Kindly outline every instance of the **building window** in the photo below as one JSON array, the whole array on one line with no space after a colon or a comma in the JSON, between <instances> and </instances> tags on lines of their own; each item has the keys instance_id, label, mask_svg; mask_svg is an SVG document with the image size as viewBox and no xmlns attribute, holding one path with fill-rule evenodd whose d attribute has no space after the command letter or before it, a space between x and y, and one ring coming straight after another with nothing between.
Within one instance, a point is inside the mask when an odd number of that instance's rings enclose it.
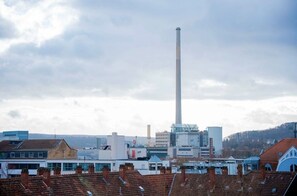
<instances>
[{"instance_id":1,"label":"building window","mask_svg":"<svg viewBox=\"0 0 297 196\"><path fill-rule=\"evenodd\" d=\"M105 167L109 167L107 168L111 169L110 166L112 164L106 163L95 163L95 170L96 172L103 171L101 170Z\"/></svg>"},{"instance_id":2,"label":"building window","mask_svg":"<svg viewBox=\"0 0 297 196\"><path fill-rule=\"evenodd\" d=\"M29 152L29 158L34 158L34 152Z\"/></svg>"},{"instance_id":3,"label":"building window","mask_svg":"<svg viewBox=\"0 0 297 196\"><path fill-rule=\"evenodd\" d=\"M15 158L15 152L10 152L10 158Z\"/></svg>"},{"instance_id":4,"label":"building window","mask_svg":"<svg viewBox=\"0 0 297 196\"><path fill-rule=\"evenodd\" d=\"M268 162L265 166L265 170L268 171L272 171L272 168L270 164Z\"/></svg>"},{"instance_id":5,"label":"building window","mask_svg":"<svg viewBox=\"0 0 297 196\"><path fill-rule=\"evenodd\" d=\"M89 165L93 165L93 163L79 163L80 166L82 166L83 171L88 171L88 169Z\"/></svg>"},{"instance_id":6,"label":"building window","mask_svg":"<svg viewBox=\"0 0 297 196\"><path fill-rule=\"evenodd\" d=\"M63 163L63 170L66 171L74 171L76 169L77 165L76 163Z\"/></svg>"},{"instance_id":7,"label":"building window","mask_svg":"<svg viewBox=\"0 0 297 196\"><path fill-rule=\"evenodd\" d=\"M50 170L54 170L56 168L61 168L61 163L50 163L46 164L49 166L47 166Z\"/></svg>"},{"instance_id":8,"label":"building window","mask_svg":"<svg viewBox=\"0 0 297 196\"><path fill-rule=\"evenodd\" d=\"M25 158L25 152L20 152L20 158Z\"/></svg>"},{"instance_id":9,"label":"building window","mask_svg":"<svg viewBox=\"0 0 297 196\"><path fill-rule=\"evenodd\" d=\"M43 152L38 152L38 158L43 158Z\"/></svg>"},{"instance_id":10,"label":"building window","mask_svg":"<svg viewBox=\"0 0 297 196\"><path fill-rule=\"evenodd\" d=\"M32 169L36 169L40 167L40 165L38 164L8 164L8 169L25 169L23 168Z\"/></svg>"},{"instance_id":11,"label":"building window","mask_svg":"<svg viewBox=\"0 0 297 196\"><path fill-rule=\"evenodd\" d=\"M290 164L290 171L292 172L296 172L297 170L297 165L296 164L292 164L291 166Z\"/></svg>"}]
</instances>

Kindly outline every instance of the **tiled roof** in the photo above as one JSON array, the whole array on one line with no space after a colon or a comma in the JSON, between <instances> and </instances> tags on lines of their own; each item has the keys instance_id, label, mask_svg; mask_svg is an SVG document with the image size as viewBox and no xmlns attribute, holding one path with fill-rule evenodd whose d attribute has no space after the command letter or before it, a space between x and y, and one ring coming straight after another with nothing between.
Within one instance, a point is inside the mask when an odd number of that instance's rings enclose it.
<instances>
[{"instance_id":1,"label":"tiled roof","mask_svg":"<svg viewBox=\"0 0 297 196\"><path fill-rule=\"evenodd\" d=\"M291 183L293 188L297 186L296 180L293 181L295 173L267 173L265 179L261 178L259 172L252 172L242 177L234 176L216 175L213 183L211 183L210 174L186 174L185 178L180 174L166 174L142 176L138 171L126 171L124 181L120 180L120 172L110 172L107 178L103 178L103 173L87 174L78 174L51 176L49 188L44 182L42 176L29 177L28 189L25 189L21 182L21 178L0 179L0 195L76 195L87 195L87 190L94 195L127 195L131 196L141 195L160 196L170 195L175 196L208 195L283 195ZM292 188L291 191L297 191ZM143 192L140 191L142 187Z\"/></svg>"},{"instance_id":2,"label":"tiled roof","mask_svg":"<svg viewBox=\"0 0 297 196\"><path fill-rule=\"evenodd\" d=\"M260 154L260 159L261 161L272 162L277 162L282 155L291 147L293 146L297 147L297 139L293 138L287 138L282 140L273 146L269 148L261 155Z\"/></svg>"},{"instance_id":3,"label":"tiled roof","mask_svg":"<svg viewBox=\"0 0 297 196\"><path fill-rule=\"evenodd\" d=\"M197 195L199 193L198 195L256 195L283 195L289 186L293 179L295 174L289 173L272 173L266 174L265 180L260 178L260 174L257 172L253 172L240 178L237 176L233 176L215 175L215 183L212 185L210 182L209 174L204 174L200 175L194 174L186 174L186 182L184 182L181 175L177 175L173 185L171 195L174 196L184 196ZM275 189L277 193L273 194L273 189Z\"/></svg>"},{"instance_id":4,"label":"tiled roof","mask_svg":"<svg viewBox=\"0 0 297 196\"><path fill-rule=\"evenodd\" d=\"M64 139L38 139L34 140L25 140L18 142L5 140L0 142L0 151L22 150L27 150L52 149L57 147L63 140Z\"/></svg>"},{"instance_id":5,"label":"tiled roof","mask_svg":"<svg viewBox=\"0 0 297 196\"><path fill-rule=\"evenodd\" d=\"M150 187L151 187L151 195L161 196L162 195L168 195L169 192L172 184L172 179L173 181L174 174L163 174L159 175L146 175L142 177L148 182Z\"/></svg>"}]
</instances>

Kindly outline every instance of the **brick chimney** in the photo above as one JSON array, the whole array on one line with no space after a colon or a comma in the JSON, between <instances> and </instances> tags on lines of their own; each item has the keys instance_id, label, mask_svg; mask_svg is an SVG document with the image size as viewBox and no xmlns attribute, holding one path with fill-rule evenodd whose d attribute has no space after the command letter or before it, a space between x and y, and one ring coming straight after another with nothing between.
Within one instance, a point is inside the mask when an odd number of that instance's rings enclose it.
<instances>
[{"instance_id":1,"label":"brick chimney","mask_svg":"<svg viewBox=\"0 0 297 196\"><path fill-rule=\"evenodd\" d=\"M54 170L54 175L61 175L61 168L59 167L55 167Z\"/></svg>"},{"instance_id":2,"label":"brick chimney","mask_svg":"<svg viewBox=\"0 0 297 196\"><path fill-rule=\"evenodd\" d=\"M125 163L126 169L130 171L134 170L134 166L133 163Z\"/></svg>"},{"instance_id":3,"label":"brick chimney","mask_svg":"<svg viewBox=\"0 0 297 196\"><path fill-rule=\"evenodd\" d=\"M228 167L224 166L223 168L222 166L222 175L224 176L228 176Z\"/></svg>"},{"instance_id":4,"label":"brick chimney","mask_svg":"<svg viewBox=\"0 0 297 196\"><path fill-rule=\"evenodd\" d=\"M262 165L260 169L260 179L264 180L266 176L266 170L264 165Z\"/></svg>"},{"instance_id":5,"label":"brick chimney","mask_svg":"<svg viewBox=\"0 0 297 196\"><path fill-rule=\"evenodd\" d=\"M44 172L45 167L44 169L44 167L39 167L37 170L37 176L42 176Z\"/></svg>"},{"instance_id":6,"label":"brick chimney","mask_svg":"<svg viewBox=\"0 0 297 196\"><path fill-rule=\"evenodd\" d=\"M76 168L76 174L82 174L82 166L80 165L79 164Z\"/></svg>"},{"instance_id":7,"label":"brick chimney","mask_svg":"<svg viewBox=\"0 0 297 196\"><path fill-rule=\"evenodd\" d=\"M160 174L165 174L165 170L166 170L164 166L163 165L160 169Z\"/></svg>"},{"instance_id":8,"label":"brick chimney","mask_svg":"<svg viewBox=\"0 0 297 196\"><path fill-rule=\"evenodd\" d=\"M242 174L243 176L242 171L242 164L238 164L237 169L237 173L239 178L242 178Z\"/></svg>"},{"instance_id":9,"label":"brick chimney","mask_svg":"<svg viewBox=\"0 0 297 196\"><path fill-rule=\"evenodd\" d=\"M45 184L46 184L49 188L51 184L50 175L50 169L46 168L44 168L43 176L43 180Z\"/></svg>"},{"instance_id":10,"label":"brick chimney","mask_svg":"<svg viewBox=\"0 0 297 196\"><path fill-rule=\"evenodd\" d=\"M186 170L185 166L181 166L181 168L180 166L181 170L182 182L185 183L186 181L186 175L185 168Z\"/></svg>"},{"instance_id":11,"label":"brick chimney","mask_svg":"<svg viewBox=\"0 0 297 196\"><path fill-rule=\"evenodd\" d=\"M171 168L172 167L167 167L165 173L167 174L171 174L172 173Z\"/></svg>"},{"instance_id":12,"label":"brick chimney","mask_svg":"<svg viewBox=\"0 0 297 196\"><path fill-rule=\"evenodd\" d=\"M109 177L109 168L106 166L104 166L103 169L103 176L105 180L106 178L106 181Z\"/></svg>"},{"instance_id":13,"label":"brick chimney","mask_svg":"<svg viewBox=\"0 0 297 196\"><path fill-rule=\"evenodd\" d=\"M120 165L119 170L119 174L122 179L125 180L126 176L126 169L125 165Z\"/></svg>"},{"instance_id":14,"label":"brick chimney","mask_svg":"<svg viewBox=\"0 0 297 196\"><path fill-rule=\"evenodd\" d=\"M25 169L22 169L21 174L21 181L22 185L26 188L24 189L28 189L29 179L29 173L27 168L23 168Z\"/></svg>"},{"instance_id":15,"label":"brick chimney","mask_svg":"<svg viewBox=\"0 0 297 196\"><path fill-rule=\"evenodd\" d=\"M208 168L209 177L211 190L215 185L216 183L215 168L216 167L212 167L212 166Z\"/></svg>"},{"instance_id":16,"label":"brick chimney","mask_svg":"<svg viewBox=\"0 0 297 196\"><path fill-rule=\"evenodd\" d=\"M90 174L94 174L94 165L92 164L91 163L88 167L88 173Z\"/></svg>"}]
</instances>

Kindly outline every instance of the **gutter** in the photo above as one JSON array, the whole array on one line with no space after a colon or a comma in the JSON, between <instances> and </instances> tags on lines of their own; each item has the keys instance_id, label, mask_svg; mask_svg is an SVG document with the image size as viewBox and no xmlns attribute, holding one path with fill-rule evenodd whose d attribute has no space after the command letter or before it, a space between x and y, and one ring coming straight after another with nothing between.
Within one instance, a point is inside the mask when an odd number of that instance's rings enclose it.
<instances>
[{"instance_id":1,"label":"gutter","mask_svg":"<svg viewBox=\"0 0 297 196\"><path fill-rule=\"evenodd\" d=\"M176 173L175 173L170 187L170 192L169 190L168 196L170 196L172 191L173 185L176 177Z\"/></svg>"}]
</instances>

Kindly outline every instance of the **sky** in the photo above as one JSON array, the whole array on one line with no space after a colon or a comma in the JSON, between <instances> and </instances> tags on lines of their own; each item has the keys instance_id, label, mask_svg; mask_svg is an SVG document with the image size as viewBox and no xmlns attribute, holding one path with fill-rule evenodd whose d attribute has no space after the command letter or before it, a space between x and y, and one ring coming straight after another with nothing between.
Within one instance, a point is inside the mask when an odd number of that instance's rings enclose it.
<instances>
[{"instance_id":1,"label":"sky","mask_svg":"<svg viewBox=\"0 0 297 196\"><path fill-rule=\"evenodd\" d=\"M209 126L222 126L224 137L237 132L270 128L286 122L297 121L297 11L297 0L244 0L240 1L222 0L190 0L186 1L168 0L153 1L145 0L91 0L87 1L71 0L40 1L36 0L1 0L0 5L0 130L28 130L32 133L110 135L113 131L123 135L136 136L146 136L147 125L151 124L152 136L158 131L169 130L175 119L175 55L176 27L181 27L182 103L182 122L189 124L197 124L201 131Z\"/></svg>"}]
</instances>

